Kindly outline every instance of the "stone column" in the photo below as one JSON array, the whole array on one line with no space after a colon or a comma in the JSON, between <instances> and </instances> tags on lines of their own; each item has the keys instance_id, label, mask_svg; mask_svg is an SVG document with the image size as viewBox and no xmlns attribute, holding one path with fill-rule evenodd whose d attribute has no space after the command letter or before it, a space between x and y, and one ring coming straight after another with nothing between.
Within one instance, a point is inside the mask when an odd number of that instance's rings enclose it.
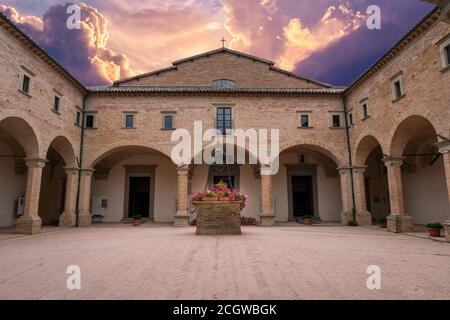
<instances>
[{"instance_id":1,"label":"stone column","mask_svg":"<svg viewBox=\"0 0 450 320\"><path fill-rule=\"evenodd\" d=\"M25 202L24 215L17 220L16 225L16 233L25 234L37 234L41 232L42 221L38 214L40 193L41 185L42 171L48 161L45 159L36 158L34 159L26 159L27 173L27 177L25 197Z\"/></svg>"},{"instance_id":2,"label":"stone column","mask_svg":"<svg viewBox=\"0 0 450 320\"><path fill-rule=\"evenodd\" d=\"M78 224L80 227L89 226L92 224L91 207L91 188L92 178L95 171L94 169L81 169L80 186L79 210Z\"/></svg>"},{"instance_id":3,"label":"stone column","mask_svg":"<svg viewBox=\"0 0 450 320\"><path fill-rule=\"evenodd\" d=\"M76 223L76 217L75 213L76 207L76 202L78 187L77 189L78 183L78 178L79 168L65 168L66 174L66 181L65 202L64 211L60 217L59 222L59 227L74 227Z\"/></svg>"},{"instance_id":4,"label":"stone column","mask_svg":"<svg viewBox=\"0 0 450 320\"><path fill-rule=\"evenodd\" d=\"M273 173L271 167L261 167L260 172L261 170L261 193L262 211L260 215L260 226L275 226L275 215L273 211L272 190L272 177Z\"/></svg>"},{"instance_id":5,"label":"stone column","mask_svg":"<svg viewBox=\"0 0 450 320\"><path fill-rule=\"evenodd\" d=\"M178 167L178 190L177 211L174 217L174 227L184 227L189 226L188 198L188 190L189 170L188 166Z\"/></svg>"},{"instance_id":6,"label":"stone column","mask_svg":"<svg viewBox=\"0 0 450 320\"><path fill-rule=\"evenodd\" d=\"M444 142L438 143L437 146L439 148L439 152L443 154L443 159L445 171L446 180L447 184L447 190L449 201L449 207L450 205L450 142L446 141ZM450 242L450 212L448 212L447 215L448 220L444 222L446 240Z\"/></svg>"},{"instance_id":7,"label":"stone column","mask_svg":"<svg viewBox=\"0 0 450 320\"><path fill-rule=\"evenodd\" d=\"M356 216L358 225L363 226L372 225L372 218L371 214L367 210L366 196L365 183L365 178L364 174L366 170L367 166L356 166L353 168L354 178L355 193L356 211Z\"/></svg>"},{"instance_id":8,"label":"stone column","mask_svg":"<svg viewBox=\"0 0 450 320\"><path fill-rule=\"evenodd\" d=\"M383 159L388 171L388 180L390 200L391 212L387 219L387 225L389 231L398 233L403 232L410 232L414 231L414 225L412 217L405 215L404 200L401 166L403 165L403 158L385 158Z\"/></svg>"},{"instance_id":9,"label":"stone column","mask_svg":"<svg viewBox=\"0 0 450 320\"><path fill-rule=\"evenodd\" d=\"M338 168L340 176L341 191L342 205L342 211L340 215L341 217L341 224L347 225L349 221L353 220L352 205L351 177L350 168L349 166L343 166Z\"/></svg>"}]
</instances>

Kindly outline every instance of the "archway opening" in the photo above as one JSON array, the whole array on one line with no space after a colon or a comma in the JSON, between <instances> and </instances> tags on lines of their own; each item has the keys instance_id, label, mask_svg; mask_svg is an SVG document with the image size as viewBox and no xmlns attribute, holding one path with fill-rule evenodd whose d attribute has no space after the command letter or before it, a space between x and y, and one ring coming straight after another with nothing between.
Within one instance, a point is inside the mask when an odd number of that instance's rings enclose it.
<instances>
[{"instance_id":1,"label":"archway opening","mask_svg":"<svg viewBox=\"0 0 450 320\"><path fill-rule=\"evenodd\" d=\"M91 211L94 221L112 222L127 221L136 215L140 215L144 221L167 222L172 222L177 209L177 170L171 159L161 152L153 148L142 146L123 146L111 150L102 155L91 165L95 171L92 182L91 201Z\"/></svg>"},{"instance_id":2,"label":"archway opening","mask_svg":"<svg viewBox=\"0 0 450 320\"><path fill-rule=\"evenodd\" d=\"M280 154L279 161L280 168L279 173L273 178L273 185L275 204L278 212L284 212L285 220L294 220L307 215L312 216L319 220L327 222L336 222L340 220L340 213L342 210L342 203L341 190L337 159L331 152L318 146L310 145L296 145L285 150Z\"/></svg>"},{"instance_id":3,"label":"archway opening","mask_svg":"<svg viewBox=\"0 0 450 320\"><path fill-rule=\"evenodd\" d=\"M356 157L356 164L361 165L366 167L364 174L364 180L365 200L367 211L370 212L375 223L384 223L390 212L390 204L387 169L383 161L384 155L380 144L377 139L372 136L367 136L361 140L357 148Z\"/></svg>"},{"instance_id":4,"label":"archway opening","mask_svg":"<svg viewBox=\"0 0 450 320\"><path fill-rule=\"evenodd\" d=\"M24 213L25 203L25 192L27 168L24 162L26 158L38 157L39 151L38 141L32 128L25 120L19 118L11 117L0 121L0 227L10 227L14 226L17 218Z\"/></svg>"},{"instance_id":5,"label":"archway opening","mask_svg":"<svg viewBox=\"0 0 450 320\"><path fill-rule=\"evenodd\" d=\"M437 133L433 126L427 119L420 116L411 116L402 122L396 130L392 141L390 153L394 157L403 157L402 175L403 191L403 195L405 206L405 213L413 218L414 222L420 225L437 222L443 222L448 219L449 205L443 158L435 145L438 141Z\"/></svg>"}]
</instances>

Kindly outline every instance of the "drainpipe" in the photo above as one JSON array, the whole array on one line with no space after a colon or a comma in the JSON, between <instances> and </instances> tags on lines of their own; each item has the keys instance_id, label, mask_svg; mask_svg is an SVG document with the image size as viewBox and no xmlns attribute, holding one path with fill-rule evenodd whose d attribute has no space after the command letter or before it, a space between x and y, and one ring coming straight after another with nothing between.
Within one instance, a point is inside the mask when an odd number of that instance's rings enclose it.
<instances>
[{"instance_id":1,"label":"drainpipe","mask_svg":"<svg viewBox=\"0 0 450 320\"><path fill-rule=\"evenodd\" d=\"M79 226L80 203L80 188L82 171L83 157L84 141L85 119L85 115L86 105L87 95L86 95L84 96L83 97L83 103L81 115L81 128L80 147L78 165L79 169L78 170L78 182L77 186L76 205L75 214L76 212L76 222L75 227L78 228Z\"/></svg>"},{"instance_id":2,"label":"drainpipe","mask_svg":"<svg viewBox=\"0 0 450 320\"><path fill-rule=\"evenodd\" d=\"M352 210L353 220L356 221L356 199L355 195L354 178L353 163L352 156L352 152L350 136L350 129L348 121L347 101L347 97L344 91L343 98L343 102L345 118L346 138L347 142L348 154L350 170L351 185L352 201Z\"/></svg>"}]
</instances>

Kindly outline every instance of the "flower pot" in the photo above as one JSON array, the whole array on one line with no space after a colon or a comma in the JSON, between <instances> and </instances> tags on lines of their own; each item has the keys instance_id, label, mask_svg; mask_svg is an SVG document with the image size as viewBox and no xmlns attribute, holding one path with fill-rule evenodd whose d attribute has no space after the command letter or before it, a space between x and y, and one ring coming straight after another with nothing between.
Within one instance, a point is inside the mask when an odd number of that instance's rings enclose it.
<instances>
[{"instance_id":1,"label":"flower pot","mask_svg":"<svg viewBox=\"0 0 450 320\"><path fill-rule=\"evenodd\" d=\"M428 229L430 237L440 237L441 231L441 229Z\"/></svg>"},{"instance_id":2,"label":"flower pot","mask_svg":"<svg viewBox=\"0 0 450 320\"><path fill-rule=\"evenodd\" d=\"M216 196L214 197L202 197L202 201L218 201L219 199L220 198Z\"/></svg>"},{"instance_id":3,"label":"flower pot","mask_svg":"<svg viewBox=\"0 0 450 320\"><path fill-rule=\"evenodd\" d=\"M133 220L133 226L135 227L140 226L141 222L140 220Z\"/></svg>"},{"instance_id":4,"label":"flower pot","mask_svg":"<svg viewBox=\"0 0 450 320\"><path fill-rule=\"evenodd\" d=\"M387 227L387 223L383 223L381 224L380 225L381 230L382 229L386 229Z\"/></svg>"},{"instance_id":5,"label":"flower pot","mask_svg":"<svg viewBox=\"0 0 450 320\"><path fill-rule=\"evenodd\" d=\"M311 225L312 224L312 220L310 219L304 219L303 221L304 225Z\"/></svg>"},{"instance_id":6,"label":"flower pot","mask_svg":"<svg viewBox=\"0 0 450 320\"><path fill-rule=\"evenodd\" d=\"M230 197L219 197L219 201L230 201Z\"/></svg>"}]
</instances>

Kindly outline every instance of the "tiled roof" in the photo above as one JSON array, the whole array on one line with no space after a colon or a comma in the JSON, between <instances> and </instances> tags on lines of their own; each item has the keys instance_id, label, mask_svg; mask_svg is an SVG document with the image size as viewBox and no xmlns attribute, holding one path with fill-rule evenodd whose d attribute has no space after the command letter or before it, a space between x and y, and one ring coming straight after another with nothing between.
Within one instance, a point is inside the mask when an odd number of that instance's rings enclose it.
<instances>
[{"instance_id":1,"label":"tiled roof","mask_svg":"<svg viewBox=\"0 0 450 320\"><path fill-rule=\"evenodd\" d=\"M343 93L345 89L341 88L218 88L203 86L143 86L99 86L88 88L90 93L108 93L141 94L155 94L159 93L180 94L190 93L205 94L223 94L221 93L236 94L316 94L320 95L325 94L339 94Z\"/></svg>"}]
</instances>

